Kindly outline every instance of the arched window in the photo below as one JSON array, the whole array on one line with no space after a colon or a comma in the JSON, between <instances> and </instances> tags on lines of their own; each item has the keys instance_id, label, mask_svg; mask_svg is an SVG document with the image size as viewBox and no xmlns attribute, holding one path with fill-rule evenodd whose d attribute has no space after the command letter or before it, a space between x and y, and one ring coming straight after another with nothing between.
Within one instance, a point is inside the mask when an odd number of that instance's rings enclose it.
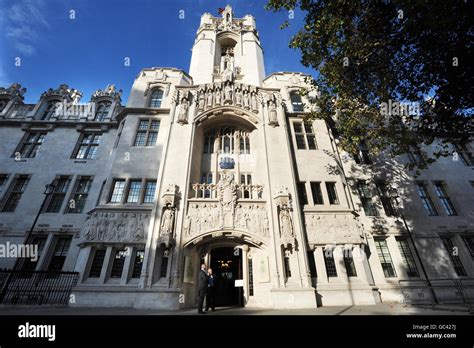
<instances>
[{"instance_id":1,"label":"arched window","mask_svg":"<svg viewBox=\"0 0 474 348\"><path fill-rule=\"evenodd\" d=\"M239 149L240 154L250 154L250 141L248 135L244 133L245 134L241 134L239 144Z\"/></svg>"},{"instance_id":2,"label":"arched window","mask_svg":"<svg viewBox=\"0 0 474 348\"><path fill-rule=\"evenodd\" d=\"M40 119L43 120L48 120L55 114L57 106L55 105L61 101L55 100L48 102L46 108L43 113Z\"/></svg>"},{"instance_id":3,"label":"arched window","mask_svg":"<svg viewBox=\"0 0 474 348\"><path fill-rule=\"evenodd\" d=\"M204 151L202 152L210 154L214 152L214 150L215 134L212 132L205 134L204 147Z\"/></svg>"},{"instance_id":4,"label":"arched window","mask_svg":"<svg viewBox=\"0 0 474 348\"><path fill-rule=\"evenodd\" d=\"M163 91L160 89L154 89L152 93L149 104L149 107L157 108L161 107L161 105L163 97Z\"/></svg>"},{"instance_id":5,"label":"arched window","mask_svg":"<svg viewBox=\"0 0 474 348\"><path fill-rule=\"evenodd\" d=\"M0 113L3 112L4 109L8 103L8 100L7 99L4 99L0 100Z\"/></svg>"},{"instance_id":6,"label":"arched window","mask_svg":"<svg viewBox=\"0 0 474 348\"><path fill-rule=\"evenodd\" d=\"M292 92L290 95L291 102L293 109L294 112L300 112L304 111L303 106L302 100L300 95L296 92Z\"/></svg>"},{"instance_id":7,"label":"arched window","mask_svg":"<svg viewBox=\"0 0 474 348\"><path fill-rule=\"evenodd\" d=\"M216 145L217 151L220 153L231 154L235 153L246 154L250 154L250 141L248 131L231 128L214 128L204 134L204 146L203 153L214 153L216 150L214 146Z\"/></svg>"},{"instance_id":8,"label":"arched window","mask_svg":"<svg viewBox=\"0 0 474 348\"><path fill-rule=\"evenodd\" d=\"M111 106L111 102L100 102L98 106L96 112L94 120L97 121L102 121L105 119L109 112Z\"/></svg>"}]
</instances>

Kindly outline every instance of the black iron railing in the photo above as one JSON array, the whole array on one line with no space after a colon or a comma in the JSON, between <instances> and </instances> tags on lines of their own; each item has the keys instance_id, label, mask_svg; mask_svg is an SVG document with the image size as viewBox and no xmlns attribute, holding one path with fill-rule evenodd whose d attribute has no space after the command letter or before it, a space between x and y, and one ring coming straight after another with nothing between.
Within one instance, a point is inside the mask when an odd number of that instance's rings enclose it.
<instances>
[{"instance_id":1,"label":"black iron railing","mask_svg":"<svg viewBox=\"0 0 474 348\"><path fill-rule=\"evenodd\" d=\"M67 305L73 287L77 284L79 273L75 272L30 271L0 270L0 304L15 304L38 305L52 304L59 305Z\"/></svg>"}]
</instances>

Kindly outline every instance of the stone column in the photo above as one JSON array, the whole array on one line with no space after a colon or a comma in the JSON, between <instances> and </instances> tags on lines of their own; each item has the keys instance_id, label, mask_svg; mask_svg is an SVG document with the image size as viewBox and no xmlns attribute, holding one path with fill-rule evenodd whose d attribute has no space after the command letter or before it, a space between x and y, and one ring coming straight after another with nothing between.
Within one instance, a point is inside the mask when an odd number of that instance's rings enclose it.
<instances>
[{"instance_id":1,"label":"stone column","mask_svg":"<svg viewBox=\"0 0 474 348\"><path fill-rule=\"evenodd\" d=\"M248 260L248 253L249 249L248 245L243 245L241 246L242 254L242 271L243 279L244 287L243 285L244 297L244 304L248 303L249 297L249 280L248 273L249 275Z\"/></svg>"},{"instance_id":2,"label":"stone column","mask_svg":"<svg viewBox=\"0 0 474 348\"><path fill-rule=\"evenodd\" d=\"M111 266L112 260L112 256L113 248L112 246L108 246L106 250L101 272L99 279L99 284L104 284L107 279L107 275Z\"/></svg>"},{"instance_id":3,"label":"stone column","mask_svg":"<svg viewBox=\"0 0 474 348\"><path fill-rule=\"evenodd\" d=\"M47 269L48 264L51 257L50 257L54 251L52 248L53 247L54 233L49 233L42 251L42 254L40 258L37 263L35 270L39 271L43 271Z\"/></svg>"},{"instance_id":4,"label":"stone column","mask_svg":"<svg viewBox=\"0 0 474 348\"><path fill-rule=\"evenodd\" d=\"M316 246L313 252L314 254L315 261L316 265L317 277L317 284L325 285L328 284L328 279L325 267L324 252L323 247L321 246Z\"/></svg>"}]
</instances>

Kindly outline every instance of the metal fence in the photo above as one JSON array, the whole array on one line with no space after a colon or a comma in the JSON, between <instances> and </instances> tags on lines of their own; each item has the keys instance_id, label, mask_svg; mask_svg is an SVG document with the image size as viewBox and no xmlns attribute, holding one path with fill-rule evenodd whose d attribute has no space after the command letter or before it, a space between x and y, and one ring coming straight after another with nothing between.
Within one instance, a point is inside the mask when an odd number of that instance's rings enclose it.
<instances>
[{"instance_id":1,"label":"metal fence","mask_svg":"<svg viewBox=\"0 0 474 348\"><path fill-rule=\"evenodd\" d=\"M77 284L79 272L62 272L40 271L24 271L0 270L0 304L5 304L14 305L18 304L35 305L53 304L58 305L67 305L72 288Z\"/></svg>"}]
</instances>

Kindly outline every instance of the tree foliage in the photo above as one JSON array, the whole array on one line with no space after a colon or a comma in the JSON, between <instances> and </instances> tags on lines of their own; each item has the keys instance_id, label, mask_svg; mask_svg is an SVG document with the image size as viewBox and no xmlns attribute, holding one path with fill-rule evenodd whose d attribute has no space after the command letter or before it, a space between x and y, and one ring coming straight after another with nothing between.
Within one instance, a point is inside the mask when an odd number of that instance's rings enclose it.
<instances>
[{"instance_id":1,"label":"tree foliage","mask_svg":"<svg viewBox=\"0 0 474 348\"><path fill-rule=\"evenodd\" d=\"M424 144L436 144L434 153L428 154L427 163L433 162L437 157L449 155L452 151L447 144L454 141L466 141L472 133L473 85L473 10L472 1L418 0L368 0L364 1L345 0L269 0L265 8L276 12L300 8L305 14L304 25L291 40L290 47L301 50L302 64L320 71L313 83L319 89L318 97L315 101L318 111L309 116L323 118L331 122L336 117L335 128L343 148L349 152L354 152L361 140L365 140L372 152L376 153L385 150L394 155L410 152L422 154L420 146ZM396 107L388 111L380 106L389 104L419 106L419 115L398 112ZM290 19L282 27L292 24Z\"/></svg>"}]
</instances>

